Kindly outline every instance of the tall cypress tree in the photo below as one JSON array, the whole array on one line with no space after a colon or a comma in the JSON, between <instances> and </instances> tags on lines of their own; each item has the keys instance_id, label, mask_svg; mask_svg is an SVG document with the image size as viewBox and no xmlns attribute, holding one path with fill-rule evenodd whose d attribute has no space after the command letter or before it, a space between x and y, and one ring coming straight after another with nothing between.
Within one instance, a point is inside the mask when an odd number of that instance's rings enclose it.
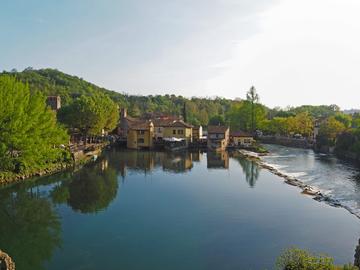
<instances>
[{"instance_id":1,"label":"tall cypress tree","mask_svg":"<svg viewBox=\"0 0 360 270\"><path fill-rule=\"evenodd\" d=\"M182 111L183 117L184 122L187 122L187 118L186 107L186 101L184 101L183 108L183 113Z\"/></svg>"}]
</instances>

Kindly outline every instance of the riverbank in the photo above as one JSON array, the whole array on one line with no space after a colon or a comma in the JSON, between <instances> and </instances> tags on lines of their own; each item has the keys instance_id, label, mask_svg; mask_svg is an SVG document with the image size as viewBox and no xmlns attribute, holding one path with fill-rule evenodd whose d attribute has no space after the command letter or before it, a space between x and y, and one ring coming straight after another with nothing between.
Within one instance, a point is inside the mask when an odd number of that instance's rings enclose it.
<instances>
[{"instance_id":1,"label":"riverbank","mask_svg":"<svg viewBox=\"0 0 360 270\"><path fill-rule=\"evenodd\" d=\"M273 144L285 146L290 147L300 148L307 149L311 149L313 148L313 144L308 141L308 140L304 138L300 138L300 139L288 137L280 136L262 136L258 138L260 142L260 143L269 144Z\"/></svg>"},{"instance_id":2,"label":"riverbank","mask_svg":"<svg viewBox=\"0 0 360 270\"><path fill-rule=\"evenodd\" d=\"M19 173L11 172L0 172L0 185L7 185L24 181L30 178L40 176L50 175L58 173L67 170L72 169L90 162L96 159L101 153L103 149L109 145L108 143L100 143L102 144L91 145L84 147L80 149L75 149L71 151L71 160L67 162L52 163L47 166L43 168L37 168L23 172Z\"/></svg>"},{"instance_id":3,"label":"riverbank","mask_svg":"<svg viewBox=\"0 0 360 270\"><path fill-rule=\"evenodd\" d=\"M360 213L347 205L343 204L342 202L323 192L318 188L311 185L305 183L299 178L289 174L283 172L275 166L269 164L262 160L261 156L259 154L249 151L243 150L239 150L240 155L247 159L252 161L262 168L266 169L272 173L284 179L284 182L289 185L295 186L301 189L301 193L310 196L315 200L320 202L324 202L331 206L336 207L341 207L345 209L358 218L360 218Z\"/></svg>"}]
</instances>

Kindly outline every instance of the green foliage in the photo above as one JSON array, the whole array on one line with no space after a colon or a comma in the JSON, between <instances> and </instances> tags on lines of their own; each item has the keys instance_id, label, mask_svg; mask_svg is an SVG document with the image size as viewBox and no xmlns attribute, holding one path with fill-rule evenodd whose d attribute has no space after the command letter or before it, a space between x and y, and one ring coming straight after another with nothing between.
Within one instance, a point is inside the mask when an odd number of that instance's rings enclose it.
<instances>
[{"instance_id":1,"label":"green foliage","mask_svg":"<svg viewBox=\"0 0 360 270\"><path fill-rule=\"evenodd\" d=\"M210 119L208 124L211 125L225 125L225 120L223 116L221 115L216 115L212 117L210 118L212 119Z\"/></svg>"},{"instance_id":2,"label":"green foliage","mask_svg":"<svg viewBox=\"0 0 360 270\"><path fill-rule=\"evenodd\" d=\"M338 135L342 133L346 129L345 125L341 122L340 122L333 116L331 116L324 122L320 125L318 140L321 145L325 145L334 146L336 142Z\"/></svg>"},{"instance_id":3,"label":"green foliage","mask_svg":"<svg viewBox=\"0 0 360 270\"><path fill-rule=\"evenodd\" d=\"M319 255L313 254L307 251L296 248L291 248L286 250L281 254L277 260L276 265L277 269L282 270L334 270L339 269L337 270L343 269L354 270L358 270L358 268L349 264L342 266L335 266L333 258L323 255Z\"/></svg>"},{"instance_id":4,"label":"green foliage","mask_svg":"<svg viewBox=\"0 0 360 270\"><path fill-rule=\"evenodd\" d=\"M352 124L352 119L351 115L344 114L339 112L338 114L337 112L334 116L335 119L344 125L345 128L350 128Z\"/></svg>"},{"instance_id":5,"label":"green foliage","mask_svg":"<svg viewBox=\"0 0 360 270\"><path fill-rule=\"evenodd\" d=\"M31 95L28 86L7 75L0 75L0 170L19 173L24 172L38 168L45 168L50 164L64 161L69 157L69 153L59 147L62 143L67 145L69 138L64 128L60 127L56 121L55 113L46 107L45 98L39 93L34 91Z\"/></svg>"},{"instance_id":6,"label":"green foliage","mask_svg":"<svg viewBox=\"0 0 360 270\"><path fill-rule=\"evenodd\" d=\"M80 130L82 134L86 135L90 134L95 135L101 134L102 129L109 131L113 130L117 125L119 118L119 111L117 105L107 96L103 94L93 94L95 95L87 96L83 95L68 105L61 108L58 113L58 120L67 126L67 127Z\"/></svg>"},{"instance_id":7,"label":"green foliage","mask_svg":"<svg viewBox=\"0 0 360 270\"><path fill-rule=\"evenodd\" d=\"M258 104L253 104L249 101L242 101L232 106L227 115L227 118L230 124L231 129L236 130L253 131L253 124L255 129L260 127L262 122L266 119L266 109L264 105Z\"/></svg>"},{"instance_id":8,"label":"green foliage","mask_svg":"<svg viewBox=\"0 0 360 270\"><path fill-rule=\"evenodd\" d=\"M63 73L55 69L43 69L37 70L31 69L27 69L21 72L14 71L12 72L3 72L3 74L8 74L15 77L24 82L28 83L31 91L40 90L45 96L52 95L60 95L62 100L62 105L65 106L70 104L82 95L89 96L100 94L104 94L111 98L120 108L128 108L129 115L136 117L148 112L154 112L180 116L183 115L183 106L186 101L186 107L188 122L197 125L207 125L210 118L216 115L220 115L225 116L225 114L236 101L222 98L195 98L187 99L181 96L169 95L163 95L135 96L108 90L85 81L81 78Z\"/></svg>"},{"instance_id":9,"label":"green foliage","mask_svg":"<svg viewBox=\"0 0 360 270\"><path fill-rule=\"evenodd\" d=\"M45 262L51 259L55 250L61 247L61 221L59 216L50 201L35 189L25 189L22 184L21 189L17 187L1 191L0 198L1 202L0 207L0 238L1 248L7 251L12 257L16 264L16 269L35 269L39 270L46 269Z\"/></svg>"}]
</instances>

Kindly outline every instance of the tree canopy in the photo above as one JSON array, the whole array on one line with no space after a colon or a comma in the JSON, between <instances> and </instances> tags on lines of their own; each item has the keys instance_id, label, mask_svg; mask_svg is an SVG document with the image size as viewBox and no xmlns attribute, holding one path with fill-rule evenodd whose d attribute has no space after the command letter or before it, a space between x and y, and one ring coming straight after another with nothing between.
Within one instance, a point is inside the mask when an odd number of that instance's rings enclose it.
<instances>
[{"instance_id":1,"label":"tree canopy","mask_svg":"<svg viewBox=\"0 0 360 270\"><path fill-rule=\"evenodd\" d=\"M5 171L20 172L37 168L42 168L47 166L47 164L62 161L66 158L68 154L65 150L60 148L60 144L67 144L69 140L66 130L57 123L55 113L50 110L46 105L44 96L41 93L34 91L31 94L28 86L12 77L5 75L0 75L0 170Z\"/></svg>"},{"instance_id":2,"label":"tree canopy","mask_svg":"<svg viewBox=\"0 0 360 270\"><path fill-rule=\"evenodd\" d=\"M60 122L73 129L78 129L83 135L100 135L102 130L109 131L113 130L117 125L119 117L119 110L117 105L107 96L103 94L95 94L90 96L84 95L76 99L71 103L61 108L58 113L58 118Z\"/></svg>"}]
</instances>

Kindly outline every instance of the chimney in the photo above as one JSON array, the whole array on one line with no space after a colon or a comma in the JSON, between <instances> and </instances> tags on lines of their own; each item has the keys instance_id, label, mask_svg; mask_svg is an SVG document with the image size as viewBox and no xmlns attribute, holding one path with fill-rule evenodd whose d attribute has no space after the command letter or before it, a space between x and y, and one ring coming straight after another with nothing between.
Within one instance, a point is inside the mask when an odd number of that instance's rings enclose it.
<instances>
[{"instance_id":1,"label":"chimney","mask_svg":"<svg viewBox=\"0 0 360 270\"><path fill-rule=\"evenodd\" d=\"M126 108L122 108L121 111L120 115L121 119L123 119L127 117L127 109Z\"/></svg>"}]
</instances>

